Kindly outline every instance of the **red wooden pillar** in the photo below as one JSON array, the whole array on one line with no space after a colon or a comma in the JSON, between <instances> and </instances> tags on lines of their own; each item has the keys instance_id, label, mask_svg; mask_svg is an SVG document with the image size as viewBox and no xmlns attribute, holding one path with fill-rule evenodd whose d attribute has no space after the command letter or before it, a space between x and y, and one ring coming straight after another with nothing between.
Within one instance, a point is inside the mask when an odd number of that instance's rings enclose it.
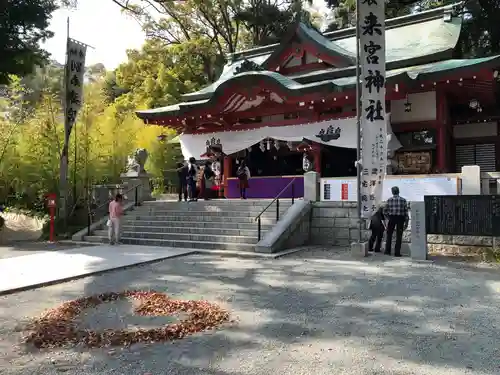
<instances>
[{"instance_id":1,"label":"red wooden pillar","mask_svg":"<svg viewBox=\"0 0 500 375\"><path fill-rule=\"evenodd\" d=\"M449 158L447 157L449 150L448 133L449 133L447 129L449 125L448 112L448 105L446 95L446 93L442 90L437 89L436 92L436 112L437 128L436 126L437 134L437 167L440 173L449 172Z\"/></svg>"},{"instance_id":2,"label":"red wooden pillar","mask_svg":"<svg viewBox=\"0 0 500 375\"><path fill-rule=\"evenodd\" d=\"M227 199L228 183L228 178L231 177L232 165L232 160L231 156L227 155L225 157L224 155L223 166L223 180L224 194Z\"/></svg>"}]
</instances>

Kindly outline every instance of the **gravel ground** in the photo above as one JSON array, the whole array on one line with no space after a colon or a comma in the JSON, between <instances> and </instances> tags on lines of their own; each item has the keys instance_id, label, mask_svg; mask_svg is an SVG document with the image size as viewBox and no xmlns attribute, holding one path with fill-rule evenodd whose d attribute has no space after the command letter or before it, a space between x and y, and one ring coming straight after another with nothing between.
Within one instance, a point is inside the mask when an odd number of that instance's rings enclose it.
<instances>
[{"instance_id":1,"label":"gravel ground","mask_svg":"<svg viewBox=\"0 0 500 375\"><path fill-rule=\"evenodd\" d=\"M405 259L394 259L383 255L356 262L344 254L317 250L275 260L257 260L196 256L172 259L152 265L107 274L0 298L0 374L18 375L79 374L162 375L166 374L255 375L306 375L346 374L407 375L500 374L500 274L498 270L472 268L454 264L413 263ZM195 335L172 343L137 345L124 349L66 349L37 351L19 346L19 327L26 319L22 316L34 316L67 300L95 293L140 288L162 291L182 299L206 299L219 302L231 311L238 323L213 332ZM132 303L120 302L100 307L82 318L82 324L93 328L158 325L170 318L139 318L131 316Z\"/></svg>"}]
</instances>

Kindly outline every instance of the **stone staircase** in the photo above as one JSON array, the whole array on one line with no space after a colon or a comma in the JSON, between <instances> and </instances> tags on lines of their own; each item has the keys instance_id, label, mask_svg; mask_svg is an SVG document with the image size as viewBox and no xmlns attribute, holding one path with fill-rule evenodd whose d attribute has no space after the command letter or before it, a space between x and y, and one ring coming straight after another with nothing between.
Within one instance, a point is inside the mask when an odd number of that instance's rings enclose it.
<instances>
[{"instance_id":1,"label":"stone staircase","mask_svg":"<svg viewBox=\"0 0 500 375\"><path fill-rule=\"evenodd\" d=\"M160 201L144 202L142 206L126 213L122 221L122 242L126 244L218 250L247 251L253 252L258 241L258 224L254 219L272 200L210 200L212 201L184 202ZM266 232L273 227L276 222L276 202L261 216L261 239ZM107 227L103 226L88 236L83 237L85 241L107 243ZM292 204L290 199L279 199L280 218Z\"/></svg>"}]
</instances>

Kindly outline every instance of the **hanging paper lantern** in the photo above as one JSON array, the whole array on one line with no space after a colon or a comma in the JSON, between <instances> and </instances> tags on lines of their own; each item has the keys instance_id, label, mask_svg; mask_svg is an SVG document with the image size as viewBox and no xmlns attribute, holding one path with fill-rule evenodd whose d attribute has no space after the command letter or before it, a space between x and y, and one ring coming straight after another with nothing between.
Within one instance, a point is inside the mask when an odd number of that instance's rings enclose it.
<instances>
[{"instance_id":1,"label":"hanging paper lantern","mask_svg":"<svg viewBox=\"0 0 500 375\"><path fill-rule=\"evenodd\" d=\"M271 148L271 142L269 138L267 141L267 150L269 151Z\"/></svg>"}]
</instances>

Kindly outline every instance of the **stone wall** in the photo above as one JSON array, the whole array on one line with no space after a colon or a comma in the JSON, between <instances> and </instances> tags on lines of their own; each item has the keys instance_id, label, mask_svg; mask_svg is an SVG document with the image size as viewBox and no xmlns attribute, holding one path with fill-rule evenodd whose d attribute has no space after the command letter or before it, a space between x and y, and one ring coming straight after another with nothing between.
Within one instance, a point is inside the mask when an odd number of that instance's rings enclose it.
<instances>
[{"instance_id":1,"label":"stone wall","mask_svg":"<svg viewBox=\"0 0 500 375\"><path fill-rule=\"evenodd\" d=\"M348 246L353 242L358 240L359 230L357 208L357 204L352 202L314 202L312 208L311 236L310 243L316 245ZM365 230L362 233L363 239L368 239L369 235L369 231Z\"/></svg>"},{"instance_id":2,"label":"stone wall","mask_svg":"<svg viewBox=\"0 0 500 375\"><path fill-rule=\"evenodd\" d=\"M359 229L357 209L357 204L353 202L314 202L312 210L311 236L310 243L317 245L347 246L358 240L359 233ZM494 250L497 251L500 244L500 238L496 238L496 249L493 249L493 237L461 236L427 235L429 249L429 253L450 254L473 254L473 255L490 253ZM409 254L410 230L404 231L402 253ZM362 239L367 240L370 234L369 230L364 229L362 232ZM411 224L407 227L411 228Z\"/></svg>"},{"instance_id":3,"label":"stone wall","mask_svg":"<svg viewBox=\"0 0 500 375\"><path fill-rule=\"evenodd\" d=\"M285 242L282 249L290 249L298 247L303 245L308 242L309 238L309 230L310 226L309 213L312 211L308 211L300 218L296 227L292 230L290 235Z\"/></svg>"}]
</instances>

